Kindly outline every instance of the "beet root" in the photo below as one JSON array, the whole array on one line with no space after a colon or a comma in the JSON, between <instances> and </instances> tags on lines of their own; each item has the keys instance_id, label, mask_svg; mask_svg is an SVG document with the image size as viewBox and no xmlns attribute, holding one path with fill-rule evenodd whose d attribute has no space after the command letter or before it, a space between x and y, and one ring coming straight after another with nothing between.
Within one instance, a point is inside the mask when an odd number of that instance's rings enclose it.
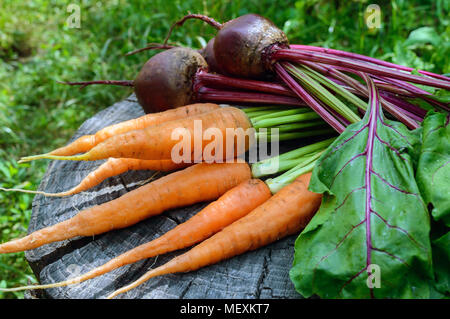
<instances>
[{"instance_id":1,"label":"beet root","mask_svg":"<svg viewBox=\"0 0 450 319\"><path fill-rule=\"evenodd\" d=\"M288 47L288 40L283 31L278 28L269 20L257 14L247 14L226 22L215 36L214 47L215 60L219 69L230 75L252 78L264 78L272 73L271 63L265 59L265 53L272 47L276 45L280 47Z\"/></svg>"},{"instance_id":2,"label":"beet root","mask_svg":"<svg viewBox=\"0 0 450 319\"><path fill-rule=\"evenodd\" d=\"M138 100L146 113L157 112L193 103L194 99L193 92L193 81L195 74L199 69L203 69L207 70L208 66L204 58L197 52L188 48L173 48L166 51L159 53L148 60L139 73L134 81L135 92Z\"/></svg>"},{"instance_id":3,"label":"beet root","mask_svg":"<svg viewBox=\"0 0 450 319\"><path fill-rule=\"evenodd\" d=\"M217 62L215 58L214 50L214 46L215 38L211 38L208 42L206 46L198 51L204 58L208 65L209 69L209 71L225 75L228 75L225 71L221 69Z\"/></svg>"}]
</instances>

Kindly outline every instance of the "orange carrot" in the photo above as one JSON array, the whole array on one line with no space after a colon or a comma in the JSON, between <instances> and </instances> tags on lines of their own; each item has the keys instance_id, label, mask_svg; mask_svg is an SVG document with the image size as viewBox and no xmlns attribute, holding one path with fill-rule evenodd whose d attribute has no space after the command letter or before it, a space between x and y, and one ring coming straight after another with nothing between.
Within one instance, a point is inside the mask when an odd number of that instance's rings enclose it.
<instances>
[{"instance_id":1,"label":"orange carrot","mask_svg":"<svg viewBox=\"0 0 450 319\"><path fill-rule=\"evenodd\" d=\"M202 150L212 141L202 139L205 131L210 128L221 132L223 140L218 144L226 145L227 133L227 129L232 129L243 128L242 133L247 129L252 127L250 120L244 112L237 108L233 107L225 107L212 111L196 115L182 119L166 122L139 130L135 130L125 133L113 136L94 147L86 153L79 155L67 156L44 155L39 158L44 158L60 160L94 160L105 159L110 157L119 158L132 158L152 160L171 159L171 153L173 148L182 141L182 137L172 139L172 134L180 129L187 133L188 142L191 142L191 150L194 150L194 127L196 123L201 123L202 129L200 138ZM245 151L249 148L249 139L244 134L239 134L245 138ZM19 162L30 161L30 157L24 158ZM237 136L232 136L233 140L237 140ZM224 149L224 158L228 157ZM238 143L233 144L236 147Z\"/></svg>"},{"instance_id":2,"label":"orange carrot","mask_svg":"<svg viewBox=\"0 0 450 319\"><path fill-rule=\"evenodd\" d=\"M38 191L10 188L4 188L0 187L0 190L5 191L14 191L42 195L52 197L59 197L77 194L93 187L99 184L106 179L123 173L132 170L153 170L165 172L189 166L189 164L183 163L177 164L170 160L144 160L124 158L109 158L108 160L86 176L80 183L71 189L66 191L55 193L50 193Z\"/></svg>"},{"instance_id":3,"label":"orange carrot","mask_svg":"<svg viewBox=\"0 0 450 319\"><path fill-rule=\"evenodd\" d=\"M118 123L104 128L92 135L86 135L82 136L73 142L63 147L57 149L46 154L37 155L28 157L29 160L38 159L45 155L49 155L68 156L89 151L93 147L107 139L113 136L135 130L139 130L151 126L170 121L180 119L199 114L208 112L219 108L218 104L206 103L198 103L172 109L163 112L147 114L138 118Z\"/></svg>"},{"instance_id":4,"label":"orange carrot","mask_svg":"<svg viewBox=\"0 0 450 319\"><path fill-rule=\"evenodd\" d=\"M250 168L247 163L220 163L211 164L201 163L167 175L134 190L114 200L83 210L70 219L34 232L24 237L0 245L0 253L10 253L33 249L42 245L79 236L91 236L99 234L115 229L127 227L151 216L159 214L169 209L190 205L198 202L216 199L227 191L242 182L251 178Z\"/></svg>"},{"instance_id":5,"label":"orange carrot","mask_svg":"<svg viewBox=\"0 0 450 319\"><path fill-rule=\"evenodd\" d=\"M118 295L136 287L151 278L167 274L192 271L207 266L268 244L288 235L296 233L305 227L320 205L321 195L307 191L311 173L299 176L293 183L286 186L264 203L245 216L230 225L185 253L176 257L167 263L148 272L136 281L112 293L108 298L112 298Z\"/></svg>"},{"instance_id":6,"label":"orange carrot","mask_svg":"<svg viewBox=\"0 0 450 319\"><path fill-rule=\"evenodd\" d=\"M33 289L42 289L59 287L82 282L89 279L102 275L119 267L145 259L176 250L188 247L205 239L247 214L270 198L271 194L270 190L264 182L258 179L251 179L242 183L228 191L217 200L211 203L202 210L187 221L177 226L162 236L150 242L141 245L116 257L105 264L77 277L61 282L45 285L36 285L5 289L0 289L0 291L15 291Z\"/></svg>"}]
</instances>

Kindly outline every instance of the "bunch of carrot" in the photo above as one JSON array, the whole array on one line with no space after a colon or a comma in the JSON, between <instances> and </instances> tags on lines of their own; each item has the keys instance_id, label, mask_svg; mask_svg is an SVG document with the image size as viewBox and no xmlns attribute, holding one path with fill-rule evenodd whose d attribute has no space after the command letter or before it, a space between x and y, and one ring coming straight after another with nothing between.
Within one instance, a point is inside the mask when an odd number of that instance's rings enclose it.
<instances>
[{"instance_id":1,"label":"bunch of carrot","mask_svg":"<svg viewBox=\"0 0 450 319\"><path fill-rule=\"evenodd\" d=\"M0 253L12 253L36 248L43 245L79 236L91 236L131 225L172 208L190 205L197 202L215 200L191 219L151 242L144 244L113 259L104 265L76 278L56 284L2 289L3 291L48 288L73 284L98 276L119 267L136 261L201 243L191 250L151 273L130 286L116 292L112 296L125 291L156 275L194 270L199 268L262 246L284 236L300 230L312 216L320 204L321 196L307 191L311 167L299 171L297 165L308 163L301 160L305 155L307 160L329 144L329 140L299 151L295 154L289 153L278 172L297 167L296 180L272 196L278 189L271 188L260 179L253 178L250 166L244 162L236 161L229 163L177 163L171 161L170 152L174 142L170 141L170 132L177 127L193 130L192 124L195 119L201 119L204 127L218 127L224 130L228 127L246 128L251 127L278 126L283 123L282 116L270 117L271 113L290 117L285 125L309 125L301 121L317 120L316 116L310 116L306 109L298 110L249 109L245 112L235 108L218 106L214 104L195 104L158 113L147 114L142 117L110 126L92 135L82 137L68 145L46 154L23 158L22 162L42 158L84 160L109 159L95 171L91 173L77 186L70 190L54 194L39 192L34 193L47 196L67 196L86 190L107 178L132 169L172 170L176 171L138 188L112 201L83 210L70 219L36 231L24 237L0 245ZM257 165L266 165L264 161ZM231 242L235 245L223 245Z\"/></svg>"},{"instance_id":2,"label":"bunch of carrot","mask_svg":"<svg viewBox=\"0 0 450 319\"><path fill-rule=\"evenodd\" d=\"M132 225L148 217L160 214L169 209L204 201L216 200L192 218L154 241L140 246L77 278L52 285L13 288L8 290L47 288L66 285L93 278L121 266L146 258L202 243L167 264L151 272L130 286L116 292L112 296L125 291L156 275L193 270L259 247L302 229L318 208L322 197L307 190L311 171L319 155L331 143L330 139L290 152L271 160L255 163L252 171L247 163L238 161L212 164L202 163L192 165L192 157L189 162L175 163L172 159L172 151L177 142L172 137L172 132L180 128L188 132L192 139L195 135L195 121L201 121L203 132L210 128L218 129L223 135L222 145L227 145L227 129L234 128L245 134L246 129L275 128L279 130L276 134L256 132L254 139L266 138L284 140L312 136L328 135L333 132L317 114L292 97L296 108L275 106L241 109L207 103L187 105L158 113L150 113L139 118L107 127L93 135L83 136L72 143L49 153L22 158L20 162L42 159L69 160L93 160L108 159L98 169L91 173L77 186L69 190L53 194L36 191L26 191L47 196L67 196L89 189L107 178L132 169L146 169L168 171L176 171L130 192L112 201L83 210L70 219L36 231L24 237L0 245L0 253L10 253L33 249L46 244L79 236L91 236ZM275 173L286 172L277 178L264 182L256 177L264 176L265 167L272 165L275 160L280 164ZM281 90L285 92L286 88L243 80L241 86L256 85L263 90ZM224 152L218 159L228 160L241 155L235 149ZM245 136L245 152L255 141ZM261 101L282 100L265 96ZM245 93L235 91L236 96L244 99ZM206 149L206 143L202 140L201 150ZM235 145L240 137L232 136ZM17 189L1 189L5 191L17 191Z\"/></svg>"}]
</instances>

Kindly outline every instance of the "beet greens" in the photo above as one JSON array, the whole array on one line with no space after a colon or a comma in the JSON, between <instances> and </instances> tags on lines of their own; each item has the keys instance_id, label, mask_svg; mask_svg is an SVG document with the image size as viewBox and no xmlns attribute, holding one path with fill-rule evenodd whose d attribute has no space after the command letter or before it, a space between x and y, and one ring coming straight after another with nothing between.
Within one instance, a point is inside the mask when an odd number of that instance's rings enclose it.
<instances>
[{"instance_id":1,"label":"beet greens","mask_svg":"<svg viewBox=\"0 0 450 319\"><path fill-rule=\"evenodd\" d=\"M416 176L417 181L425 201L433 206L432 215L436 221L441 221L450 227L450 189L449 185L450 177L450 114L431 112L423 122L422 143L418 165Z\"/></svg>"},{"instance_id":2,"label":"beet greens","mask_svg":"<svg viewBox=\"0 0 450 319\"><path fill-rule=\"evenodd\" d=\"M322 155L313 171L310 187L311 192L323 193L323 202L318 212L296 241L294 263L290 275L299 293L306 297L316 294L325 298L428 298L432 290L431 285L433 278L429 233L430 223L427 209L415 180L412 155L420 140L402 124L384 118L380 104L378 91L369 76L364 76L369 88L370 110L360 122L350 125ZM368 286L373 265L378 266L380 271L379 286Z\"/></svg>"}]
</instances>

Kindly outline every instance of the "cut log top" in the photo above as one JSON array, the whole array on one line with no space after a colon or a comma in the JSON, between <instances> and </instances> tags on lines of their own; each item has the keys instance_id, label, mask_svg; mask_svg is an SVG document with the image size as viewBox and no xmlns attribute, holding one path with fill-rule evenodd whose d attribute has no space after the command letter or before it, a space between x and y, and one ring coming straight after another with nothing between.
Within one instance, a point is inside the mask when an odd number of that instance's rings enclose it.
<instances>
[{"instance_id":1,"label":"cut log top","mask_svg":"<svg viewBox=\"0 0 450 319\"><path fill-rule=\"evenodd\" d=\"M152 279L117 298L300 298L289 278L289 272L293 259L295 235L265 247L190 273L168 275ZM93 237L86 237L49 244L27 252L26 257L36 276L43 285L62 281L88 271L139 245L153 240L192 216L209 203L201 203L191 206L172 210L148 219L128 228L117 230ZM70 218L85 208L112 200L141 185L156 172L150 171L132 171L110 178L91 190L70 197L55 198L38 195L34 198L28 233ZM99 277L71 286L48 289L38 294L43 298L104 298L112 292L134 281L150 269L163 264L188 249L170 253L122 267ZM47 192L58 192L69 189L80 182L87 174L104 162L103 161L85 162L62 161L51 161L38 189ZM79 129L72 140L87 134L92 134L106 126L143 115L143 111L137 103L135 97L131 97L109 107L85 122Z\"/></svg>"}]
</instances>

